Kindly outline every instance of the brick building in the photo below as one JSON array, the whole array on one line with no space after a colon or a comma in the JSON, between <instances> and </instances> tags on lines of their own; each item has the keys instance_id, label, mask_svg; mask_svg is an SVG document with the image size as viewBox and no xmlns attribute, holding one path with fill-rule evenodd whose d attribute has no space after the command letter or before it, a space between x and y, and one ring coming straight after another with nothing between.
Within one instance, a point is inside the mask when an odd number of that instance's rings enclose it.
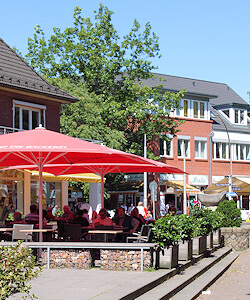
<instances>
[{"instance_id":1,"label":"brick building","mask_svg":"<svg viewBox=\"0 0 250 300\"><path fill-rule=\"evenodd\" d=\"M157 78L144 81L145 85L153 87L162 84L164 91L178 92L183 89L187 90L184 98L180 100L181 109L172 113L170 117L185 120L180 126L176 137L163 133L158 141L153 142L155 155L160 155L163 162L173 165L184 170L184 152L185 150L186 170L186 182L190 185L201 190L227 176L231 175L230 164L229 147L232 155L232 175L241 177L250 178L250 105L245 101L226 84L205 81L159 74L154 74L158 77L162 77L163 81L158 80ZM168 202L174 202L178 210L182 212L182 200L183 192L180 187L183 183L183 176L180 175L174 176L170 174L160 174L159 182L160 186L158 190L161 194L161 202L158 196L158 212L161 208L160 203L163 205ZM249 201L247 200L244 208L248 208ZM188 191L189 196L193 191Z\"/></svg>"},{"instance_id":2,"label":"brick building","mask_svg":"<svg viewBox=\"0 0 250 300\"><path fill-rule=\"evenodd\" d=\"M0 130L0 134L4 134L24 130L31 130L41 124L48 129L59 132L60 130L60 105L64 103L69 103L77 101L76 98L62 90L53 86L46 81L37 73L13 50L0 38ZM15 170L0 172L0 198L8 196L16 209L24 212L25 214L29 212L29 207L32 202L37 204L38 194L38 182L28 173ZM56 191L53 196L58 204L62 202L67 203L68 197L67 182L49 182L44 184L44 192L46 192L46 203L51 200L51 192Z\"/></svg>"}]
</instances>

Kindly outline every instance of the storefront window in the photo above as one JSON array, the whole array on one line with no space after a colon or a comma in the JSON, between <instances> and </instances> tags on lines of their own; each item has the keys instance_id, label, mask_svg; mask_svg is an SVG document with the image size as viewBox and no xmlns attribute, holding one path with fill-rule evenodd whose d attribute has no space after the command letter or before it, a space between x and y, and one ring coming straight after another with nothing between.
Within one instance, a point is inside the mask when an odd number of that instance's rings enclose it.
<instances>
[{"instance_id":1,"label":"storefront window","mask_svg":"<svg viewBox=\"0 0 250 300\"><path fill-rule=\"evenodd\" d=\"M24 195L23 172L15 170L7 170L9 171L0 172L0 199L4 198L5 197L9 197L9 202L13 204L14 209L23 212L24 210Z\"/></svg>"},{"instance_id":2,"label":"storefront window","mask_svg":"<svg viewBox=\"0 0 250 300\"><path fill-rule=\"evenodd\" d=\"M57 204L60 208L61 206L61 182L43 182L43 207L45 210L47 206L52 207L53 207ZM36 204L38 207L39 203L39 199L38 201L39 195L39 185L38 181L32 181L31 184L31 204Z\"/></svg>"}]
</instances>

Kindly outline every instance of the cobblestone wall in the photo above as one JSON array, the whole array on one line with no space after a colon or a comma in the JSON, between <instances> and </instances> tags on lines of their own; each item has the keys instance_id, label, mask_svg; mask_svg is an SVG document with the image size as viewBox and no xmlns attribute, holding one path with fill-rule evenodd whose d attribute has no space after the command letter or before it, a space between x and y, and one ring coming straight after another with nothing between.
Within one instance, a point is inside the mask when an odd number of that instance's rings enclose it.
<instances>
[{"instance_id":1,"label":"cobblestone wall","mask_svg":"<svg viewBox=\"0 0 250 300\"><path fill-rule=\"evenodd\" d=\"M141 251L139 250L101 250L100 257L101 261L100 262L100 269L103 270L131 270L136 271L136 270L140 271L141 269ZM152 265L152 260L150 251L145 251L144 249L143 253L144 269L149 269Z\"/></svg>"},{"instance_id":2,"label":"cobblestone wall","mask_svg":"<svg viewBox=\"0 0 250 300\"><path fill-rule=\"evenodd\" d=\"M92 266L92 260L91 256L90 251L86 250L69 249L63 249L59 250L55 249L56 250L50 250L50 268L54 268L58 269L63 268L88 269ZM47 250L42 251L42 265L47 265Z\"/></svg>"},{"instance_id":3,"label":"cobblestone wall","mask_svg":"<svg viewBox=\"0 0 250 300\"><path fill-rule=\"evenodd\" d=\"M242 226L244 227L232 228L221 228L221 233L224 244L226 246L228 245L232 247L233 250L238 251L244 250L248 248L249 248L249 243L250 233L249 235L250 230L250 226Z\"/></svg>"}]
</instances>

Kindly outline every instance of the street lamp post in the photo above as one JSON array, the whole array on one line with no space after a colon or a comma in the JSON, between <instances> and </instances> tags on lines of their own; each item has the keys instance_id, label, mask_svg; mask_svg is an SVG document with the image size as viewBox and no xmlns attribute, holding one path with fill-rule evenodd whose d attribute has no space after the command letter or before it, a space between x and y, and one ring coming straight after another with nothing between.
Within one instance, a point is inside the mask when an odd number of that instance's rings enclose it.
<instances>
[{"instance_id":1,"label":"street lamp post","mask_svg":"<svg viewBox=\"0 0 250 300\"><path fill-rule=\"evenodd\" d=\"M214 133L212 130L209 135L210 141L210 187L212 184L212 139L214 135Z\"/></svg>"},{"instance_id":2,"label":"street lamp post","mask_svg":"<svg viewBox=\"0 0 250 300\"><path fill-rule=\"evenodd\" d=\"M184 139L182 144L183 160L184 167L183 182L183 214L187 214L187 203L186 186L186 159L185 150L185 146Z\"/></svg>"},{"instance_id":3,"label":"street lamp post","mask_svg":"<svg viewBox=\"0 0 250 300\"><path fill-rule=\"evenodd\" d=\"M230 166L230 175L228 177L229 181L228 179L229 187L229 200L232 200L231 194L232 192L232 180L233 176L232 167L232 154L231 143L228 130L226 125L224 121L219 115L216 110L216 112L215 115L221 120L226 130L227 135L228 139L229 147ZM211 107L213 107L212 105Z\"/></svg>"}]
</instances>

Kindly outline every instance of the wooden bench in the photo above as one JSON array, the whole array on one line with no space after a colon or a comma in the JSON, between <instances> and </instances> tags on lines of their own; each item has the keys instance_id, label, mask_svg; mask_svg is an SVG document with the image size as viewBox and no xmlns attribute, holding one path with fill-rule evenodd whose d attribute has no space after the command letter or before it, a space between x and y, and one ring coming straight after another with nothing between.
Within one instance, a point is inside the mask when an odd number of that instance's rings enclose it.
<instances>
[{"instance_id":1,"label":"wooden bench","mask_svg":"<svg viewBox=\"0 0 250 300\"><path fill-rule=\"evenodd\" d=\"M154 251L159 245L155 243L114 243L92 242L24 242L23 244L30 248L39 249L47 249L47 268L50 269L50 250L53 249L99 249L128 250L141 250L141 271L143 271L143 251L146 250ZM0 246L12 246L16 245L16 242L0 242Z\"/></svg>"}]
</instances>

